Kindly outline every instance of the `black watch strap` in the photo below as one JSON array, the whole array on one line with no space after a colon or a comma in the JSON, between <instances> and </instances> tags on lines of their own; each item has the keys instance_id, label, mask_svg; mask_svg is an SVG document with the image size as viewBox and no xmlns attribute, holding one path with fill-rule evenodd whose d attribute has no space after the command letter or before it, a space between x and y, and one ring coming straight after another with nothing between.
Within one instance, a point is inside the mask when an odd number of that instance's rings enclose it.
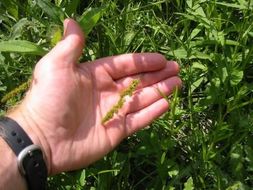
<instances>
[{"instance_id":1,"label":"black watch strap","mask_svg":"<svg viewBox=\"0 0 253 190\"><path fill-rule=\"evenodd\" d=\"M18 123L10 118L6 117L0 117L0 135L7 143L16 155L18 159L18 164L21 174L25 176L29 190L42 190L46 189L47 172L47 168L43 157L43 153L40 147L34 144L29 137Z\"/></svg>"},{"instance_id":2,"label":"black watch strap","mask_svg":"<svg viewBox=\"0 0 253 190\"><path fill-rule=\"evenodd\" d=\"M0 127L1 125L0 131L3 136L2 136L11 148L15 154L17 157L21 151L26 147L32 144L33 144L31 140L27 135L23 129L13 120L7 117L2 117L0 120Z\"/></svg>"}]
</instances>

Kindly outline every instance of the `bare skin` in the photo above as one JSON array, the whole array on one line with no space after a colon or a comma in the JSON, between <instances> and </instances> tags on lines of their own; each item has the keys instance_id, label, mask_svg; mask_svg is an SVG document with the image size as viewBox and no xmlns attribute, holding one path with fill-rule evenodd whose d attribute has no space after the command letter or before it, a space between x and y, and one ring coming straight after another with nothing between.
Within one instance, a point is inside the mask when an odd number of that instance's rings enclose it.
<instances>
[{"instance_id":1,"label":"bare skin","mask_svg":"<svg viewBox=\"0 0 253 190\"><path fill-rule=\"evenodd\" d=\"M19 123L29 135L35 144L40 145L43 149L46 157L49 174L55 174L60 172L78 169L86 166L94 162L102 157L118 145L124 138L145 127L155 119L163 114L169 107L168 102L158 93L157 88L165 94L168 95L172 93L174 88L181 85L181 81L178 75L179 69L178 64L172 61L167 61L162 55L155 53L150 53L128 54L104 58L91 62L77 64L84 45L84 37L82 31L74 20L68 19L64 23L65 30L63 40L58 43L50 52L39 61L35 68L31 87L26 96L20 105L7 115ZM120 96L120 92L129 86L133 79L139 79L140 83L132 97L128 97L122 109L109 121L102 125L101 121L104 116L118 100ZM11 153L4 142L0 141L0 148ZM7 182L0 179L0 188ZM0 167L0 175L1 169L5 167Z\"/></svg>"}]
</instances>

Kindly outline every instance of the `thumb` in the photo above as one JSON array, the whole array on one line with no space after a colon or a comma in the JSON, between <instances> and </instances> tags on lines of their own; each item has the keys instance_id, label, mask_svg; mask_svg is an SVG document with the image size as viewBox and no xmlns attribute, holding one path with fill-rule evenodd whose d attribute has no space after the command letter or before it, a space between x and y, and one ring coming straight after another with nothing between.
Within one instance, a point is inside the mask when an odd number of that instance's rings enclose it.
<instances>
[{"instance_id":1,"label":"thumb","mask_svg":"<svg viewBox=\"0 0 253 190\"><path fill-rule=\"evenodd\" d=\"M84 35L82 31L77 22L72 19L66 19L64 22L64 30L63 39L59 42L57 44L46 56L48 60L49 58L54 64L58 64L64 66L66 66L71 65L77 63L78 60L82 53L83 48L84 44Z\"/></svg>"}]
</instances>

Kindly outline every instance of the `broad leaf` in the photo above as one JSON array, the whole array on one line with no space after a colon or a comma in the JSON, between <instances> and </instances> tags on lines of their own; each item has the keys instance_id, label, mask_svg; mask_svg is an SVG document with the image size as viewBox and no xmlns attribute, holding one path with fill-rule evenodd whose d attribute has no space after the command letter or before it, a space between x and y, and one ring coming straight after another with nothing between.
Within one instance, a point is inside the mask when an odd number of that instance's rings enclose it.
<instances>
[{"instance_id":1,"label":"broad leaf","mask_svg":"<svg viewBox=\"0 0 253 190\"><path fill-rule=\"evenodd\" d=\"M193 180L191 177L186 181L188 182L184 183L184 190L193 190L194 189Z\"/></svg>"},{"instance_id":2,"label":"broad leaf","mask_svg":"<svg viewBox=\"0 0 253 190\"><path fill-rule=\"evenodd\" d=\"M8 41L1 41L0 44L0 52L14 52L23 53L39 55L44 55L46 52L42 47L34 43L28 41L22 40L10 40Z\"/></svg>"},{"instance_id":3,"label":"broad leaf","mask_svg":"<svg viewBox=\"0 0 253 190\"><path fill-rule=\"evenodd\" d=\"M198 69L202 70L203 71L207 71L208 69L209 68L205 65L199 62L193 62L192 64L192 68L193 70Z\"/></svg>"},{"instance_id":4,"label":"broad leaf","mask_svg":"<svg viewBox=\"0 0 253 190\"><path fill-rule=\"evenodd\" d=\"M51 45L52 47L56 45L62 38L62 27L58 25L54 25L56 26L52 26L51 29L49 33Z\"/></svg>"},{"instance_id":5,"label":"broad leaf","mask_svg":"<svg viewBox=\"0 0 253 190\"><path fill-rule=\"evenodd\" d=\"M230 82L232 86L234 86L238 84L243 78L244 73L242 72L244 71L234 70L233 70L231 74Z\"/></svg>"}]
</instances>

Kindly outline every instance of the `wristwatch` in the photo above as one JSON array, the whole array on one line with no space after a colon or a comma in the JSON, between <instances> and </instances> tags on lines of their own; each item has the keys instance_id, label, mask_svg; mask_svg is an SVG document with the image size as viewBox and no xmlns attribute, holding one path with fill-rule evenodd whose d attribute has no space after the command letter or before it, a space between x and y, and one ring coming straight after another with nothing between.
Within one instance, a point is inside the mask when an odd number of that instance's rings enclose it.
<instances>
[{"instance_id":1,"label":"wristwatch","mask_svg":"<svg viewBox=\"0 0 253 190\"><path fill-rule=\"evenodd\" d=\"M18 167L21 175L25 177L27 184L29 190L45 190L46 188L47 175L48 173L42 150L38 145L33 144L32 140L29 137L18 123L12 119L8 117L0 117L0 136L3 138L13 151L17 157Z\"/></svg>"}]
</instances>

